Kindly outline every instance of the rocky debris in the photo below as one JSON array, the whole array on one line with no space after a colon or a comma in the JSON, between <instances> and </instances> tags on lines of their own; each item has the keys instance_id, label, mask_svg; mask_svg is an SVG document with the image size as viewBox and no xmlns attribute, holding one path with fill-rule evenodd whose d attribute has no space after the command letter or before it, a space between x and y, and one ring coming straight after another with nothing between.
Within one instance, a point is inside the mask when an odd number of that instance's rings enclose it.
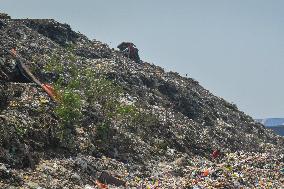
<instances>
[{"instance_id":1,"label":"rocky debris","mask_svg":"<svg viewBox=\"0 0 284 189\"><path fill-rule=\"evenodd\" d=\"M101 182L109 185L122 186L126 186L126 182L118 179L106 172L102 172L99 178L97 179Z\"/></svg>"},{"instance_id":2,"label":"rocky debris","mask_svg":"<svg viewBox=\"0 0 284 189\"><path fill-rule=\"evenodd\" d=\"M1 68L0 75L0 79L3 81L20 82L25 83L29 83L32 81L28 74L24 73L24 68L26 68L27 67L23 67L21 63L12 57L8 62L7 59L0 59L0 70Z\"/></svg>"},{"instance_id":3,"label":"rocky debris","mask_svg":"<svg viewBox=\"0 0 284 189\"><path fill-rule=\"evenodd\" d=\"M80 48L81 49L76 49L76 55L87 58L95 59L102 58L99 54L94 51L88 49Z\"/></svg>"},{"instance_id":4,"label":"rocky debris","mask_svg":"<svg viewBox=\"0 0 284 189\"><path fill-rule=\"evenodd\" d=\"M98 188L98 184L105 182L109 188L123 188L123 186L114 186L125 181L126 188L149 187L172 188L195 188L238 187L249 188L264 185L280 188L283 184L283 138L264 128L264 126L238 110L236 106L227 102L223 99L215 96L198 84L198 82L190 78L185 78L174 72L166 72L161 68L149 63L137 64L123 54L96 40L91 41L86 37L71 30L70 26L58 23L53 20L0 19L0 67L0 162L0 187L47 188ZM79 67L88 69L121 87L123 94L118 100L123 104L137 106L142 117L131 123L122 121L117 117L113 118L107 128L108 138L103 140L97 136L99 129L104 129L98 123L103 118L102 105L97 103L91 105L85 103L82 109L83 119L69 135L70 142L60 140L61 129L58 118L53 114L56 105L42 89L33 83L24 83L16 77L13 58L3 51L16 48L18 53L25 59L32 73L41 81L52 83L58 78L58 73L49 72L45 67L51 62L57 61L59 65L68 68L70 60L74 59ZM212 158L212 154L215 149L219 149L221 154L218 158ZM70 73L65 73L64 82L68 83ZM103 172L108 174L99 180Z\"/></svg>"},{"instance_id":5,"label":"rocky debris","mask_svg":"<svg viewBox=\"0 0 284 189\"><path fill-rule=\"evenodd\" d=\"M78 34L72 30L70 26L66 24L62 24L55 21L51 19L41 20L43 19L36 20L38 19L27 19L26 21L25 19L25 24L32 29L45 36L56 42L61 45L66 45L74 43L79 38L79 34Z\"/></svg>"},{"instance_id":6,"label":"rocky debris","mask_svg":"<svg viewBox=\"0 0 284 189\"><path fill-rule=\"evenodd\" d=\"M11 19L11 18L8 14L4 13L0 13L0 19Z\"/></svg>"},{"instance_id":7,"label":"rocky debris","mask_svg":"<svg viewBox=\"0 0 284 189\"><path fill-rule=\"evenodd\" d=\"M13 185L18 186L22 184L22 180L20 176L18 176L15 170L12 170L6 167L6 165L2 163L0 163L0 185L2 189L2 186L1 185L9 183L13 183Z\"/></svg>"}]
</instances>

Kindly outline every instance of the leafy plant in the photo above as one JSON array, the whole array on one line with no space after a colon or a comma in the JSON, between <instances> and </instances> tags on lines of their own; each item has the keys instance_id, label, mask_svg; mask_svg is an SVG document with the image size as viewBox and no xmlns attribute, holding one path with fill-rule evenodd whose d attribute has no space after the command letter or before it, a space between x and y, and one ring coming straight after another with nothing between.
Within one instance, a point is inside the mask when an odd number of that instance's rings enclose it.
<instances>
[{"instance_id":1,"label":"leafy plant","mask_svg":"<svg viewBox=\"0 0 284 189\"><path fill-rule=\"evenodd\" d=\"M131 127L139 126L144 127L153 127L159 120L153 115L149 113L142 113L135 104L127 105L120 102L121 97L124 95L122 87L109 80L101 74L96 73L91 66L82 66L74 55L70 52L68 56L64 58L57 56L52 56L49 63L45 68L46 70L57 74L59 76L54 83L55 88L58 93L60 100L54 111L60 122L59 133L61 140L65 142L70 140L70 134L74 131L76 126L80 126L82 118L84 118L84 111L90 110L99 111L102 117L103 118L96 123L96 135L97 139L105 142L106 145L111 138L111 126L114 122ZM99 110L97 109L97 105L99 105Z\"/></svg>"}]
</instances>

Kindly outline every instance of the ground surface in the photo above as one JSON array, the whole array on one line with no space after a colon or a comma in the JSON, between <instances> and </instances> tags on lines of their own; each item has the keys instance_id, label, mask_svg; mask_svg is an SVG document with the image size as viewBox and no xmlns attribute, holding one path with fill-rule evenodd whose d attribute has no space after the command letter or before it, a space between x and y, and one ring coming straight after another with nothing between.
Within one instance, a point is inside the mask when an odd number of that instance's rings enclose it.
<instances>
[{"instance_id":1,"label":"ground surface","mask_svg":"<svg viewBox=\"0 0 284 189\"><path fill-rule=\"evenodd\" d=\"M125 57L119 52L96 40L91 41L84 36L73 31L68 25L58 23L53 20L24 20L0 19L0 81L0 188L117 188L230 188L281 188L283 184L283 138L276 135L223 99L213 95L192 79L183 77L173 72L166 72L161 68L145 62L138 64ZM74 104L74 110L82 116L77 119L71 116L67 126L62 127L62 114L55 113L61 103L55 102L37 85L25 81L15 70L15 59L4 51L16 48L17 52L23 59L25 63L39 80L46 83L55 84L59 77L63 78L64 93L65 97L70 87L77 86L75 90L70 91L85 97L80 100L79 108ZM88 70L96 74L95 85L81 82L78 87L73 79L74 65L76 69ZM214 149L220 149L222 153L217 159L212 159L210 155ZM76 76L79 82L87 76L79 72ZM67 137L61 135L64 131L69 131ZM114 107L123 107L114 111Z\"/></svg>"}]
</instances>

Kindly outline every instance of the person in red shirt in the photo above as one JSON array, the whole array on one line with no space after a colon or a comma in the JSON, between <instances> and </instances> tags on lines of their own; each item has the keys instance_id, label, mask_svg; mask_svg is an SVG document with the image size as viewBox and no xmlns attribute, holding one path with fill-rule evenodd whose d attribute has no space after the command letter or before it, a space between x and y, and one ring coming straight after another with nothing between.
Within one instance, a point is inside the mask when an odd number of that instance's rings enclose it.
<instances>
[{"instance_id":1,"label":"person in red shirt","mask_svg":"<svg viewBox=\"0 0 284 189\"><path fill-rule=\"evenodd\" d=\"M140 63L141 62L140 59L138 51L139 51L133 43L129 42L123 42L116 47L119 48L122 53L127 57L133 60L137 63Z\"/></svg>"}]
</instances>

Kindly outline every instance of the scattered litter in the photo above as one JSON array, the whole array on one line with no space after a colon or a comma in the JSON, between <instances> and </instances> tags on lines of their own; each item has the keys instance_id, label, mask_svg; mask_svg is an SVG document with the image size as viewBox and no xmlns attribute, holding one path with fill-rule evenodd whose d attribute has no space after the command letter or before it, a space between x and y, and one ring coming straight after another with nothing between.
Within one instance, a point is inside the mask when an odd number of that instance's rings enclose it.
<instances>
[{"instance_id":1,"label":"scattered litter","mask_svg":"<svg viewBox=\"0 0 284 189\"><path fill-rule=\"evenodd\" d=\"M190 78L185 78L174 72L167 72L162 68L146 62L140 64L131 60L120 51L110 49L107 45L95 40L91 41L86 37L71 30L70 26L52 20L8 19L7 15L0 14L0 81L0 118L0 159L4 161L0 165L0 188L25 187L90 189L101 188L170 188L280 188L284 186L283 138L279 137L237 109L237 107L212 94ZM70 148L60 141L60 135L54 131L61 128L54 114L54 104L46 93L33 83L27 83L16 78L15 67L16 61L2 49L16 49L19 55L23 58L34 75L41 81L52 83L57 77L56 73L51 73L44 68L49 62L58 61L54 56L58 56L61 64L66 67L71 58L76 58L76 64L104 77L122 87L125 93L118 99L125 106L139 105L136 113L142 113L132 125L115 116L106 127L97 127L98 120L102 119L102 106L94 102L93 107L85 103L82 112L85 116L70 136ZM96 140L96 135L99 131L107 138L99 144ZM54 94L52 87L45 84L44 88ZM30 159L35 160L34 170L30 166ZM68 72L63 82L68 83Z\"/></svg>"}]
</instances>

